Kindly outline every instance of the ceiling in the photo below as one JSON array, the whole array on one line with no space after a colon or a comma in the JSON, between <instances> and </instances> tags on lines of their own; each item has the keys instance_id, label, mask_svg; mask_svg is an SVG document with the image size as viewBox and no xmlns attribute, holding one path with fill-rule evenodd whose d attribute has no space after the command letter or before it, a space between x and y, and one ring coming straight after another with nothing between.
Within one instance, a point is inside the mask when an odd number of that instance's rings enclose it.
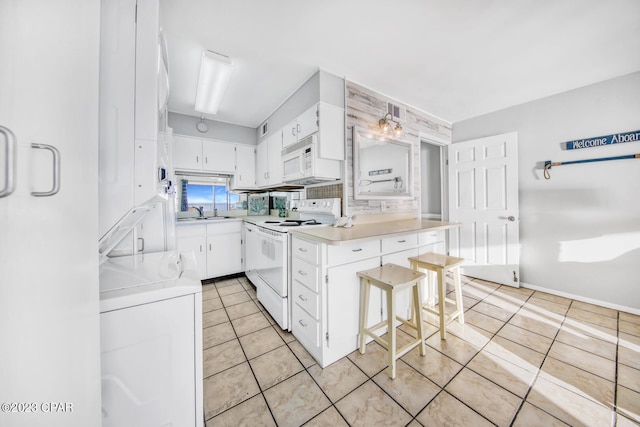
<instances>
[{"instance_id":1,"label":"ceiling","mask_svg":"<svg viewBox=\"0 0 640 427\"><path fill-rule=\"evenodd\" d=\"M194 107L201 52L206 49L232 57L234 72L218 114L205 118L256 128L290 95L320 68L374 90L452 123L630 73L640 70L640 0L399 0L393 1L365 0L160 0L162 11L161 19L168 45L171 93L169 103L170 111L201 117Z\"/></svg>"}]
</instances>

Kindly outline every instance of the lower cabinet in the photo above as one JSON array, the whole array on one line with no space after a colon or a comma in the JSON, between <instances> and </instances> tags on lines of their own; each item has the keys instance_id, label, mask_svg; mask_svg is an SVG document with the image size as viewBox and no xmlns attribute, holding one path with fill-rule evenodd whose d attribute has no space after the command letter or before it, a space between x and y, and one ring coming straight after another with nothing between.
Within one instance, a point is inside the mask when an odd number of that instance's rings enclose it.
<instances>
[{"instance_id":1,"label":"lower cabinet","mask_svg":"<svg viewBox=\"0 0 640 427\"><path fill-rule=\"evenodd\" d=\"M214 222L202 223L183 223L176 226L177 246L178 250L191 250L195 255L198 272L202 280L232 274L243 272L241 221L227 221L215 220Z\"/></svg>"},{"instance_id":2,"label":"lower cabinet","mask_svg":"<svg viewBox=\"0 0 640 427\"><path fill-rule=\"evenodd\" d=\"M409 267L408 258L430 251L444 253L444 231L415 233L403 236L369 240L357 243L340 245L329 245L293 235L291 249L292 313L292 333L321 366L325 367L357 349L360 323L360 303L361 287L357 272L375 268L387 262ZM386 296L378 289L372 286L370 294L367 325L372 326L386 318ZM397 315L407 318L410 314L410 295L408 291L401 294L396 303Z\"/></svg>"}]
</instances>

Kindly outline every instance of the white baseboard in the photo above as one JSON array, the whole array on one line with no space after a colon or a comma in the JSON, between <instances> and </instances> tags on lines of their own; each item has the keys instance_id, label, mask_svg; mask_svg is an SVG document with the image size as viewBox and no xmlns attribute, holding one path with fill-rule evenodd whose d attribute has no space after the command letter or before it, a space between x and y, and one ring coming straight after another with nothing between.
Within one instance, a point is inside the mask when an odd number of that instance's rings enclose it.
<instances>
[{"instance_id":1,"label":"white baseboard","mask_svg":"<svg viewBox=\"0 0 640 427\"><path fill-rule=\"evenodd\" d=\"M640 315L640 309L637 308L624 306L582 296L559 291L543 287L520 282L521 287L551 294L583 302L601 306L633 314Z\"/></svg>"}]
</instances>

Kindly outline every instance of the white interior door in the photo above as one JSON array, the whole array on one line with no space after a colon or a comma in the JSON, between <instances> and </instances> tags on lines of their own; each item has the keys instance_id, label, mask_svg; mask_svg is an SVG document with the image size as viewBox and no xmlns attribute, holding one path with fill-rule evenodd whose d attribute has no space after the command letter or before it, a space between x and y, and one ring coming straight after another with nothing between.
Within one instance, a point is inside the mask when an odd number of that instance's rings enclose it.
<instances>
[{"instance_id":1,"label":"white interior door","mask_svg":"<svg viewBox=\"0 0 640 427\"><path fill-rule=\"evenodd\" d=\"M449 145L449 220L463 224L459 229L453 229L450 234L450 254L465 258L463 273L470 276L515 287L519 287L519 223L517 133L509 133Z\"/></svg>"},{"instance_id":2,"label":"white interior door","mask_svg":"<svg viewBox=\"0 0 640 427\"><path fill-rule=\"evenodd\" d=\"M0 126L10 129L15 136L15 157L0 159L0 176L5 176L8 162L15 162L15 192L0 199L0 385L0 402L22 404L0 412L0 426L99 426L101 422L100 395L100 349L98 271L98 119L100 0L65 0L55 1L1 0L0 8ZM0 151L5 152L7 140L0 134Z\"/></svg>"}]
</instances>

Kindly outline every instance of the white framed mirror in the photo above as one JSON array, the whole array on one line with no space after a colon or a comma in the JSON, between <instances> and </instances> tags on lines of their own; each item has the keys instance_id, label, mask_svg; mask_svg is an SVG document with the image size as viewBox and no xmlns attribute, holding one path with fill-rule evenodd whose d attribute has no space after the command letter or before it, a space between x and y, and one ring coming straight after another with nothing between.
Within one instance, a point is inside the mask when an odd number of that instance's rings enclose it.
<instances>
[{"instance_id":1,"label":"white framed mirror","mask_svg":"<svg viewBox=\"0 0 640 427\"><path fill-rule=\"evenodd\" d=\"M407 141L379 135L369 130L353 127L353 157L354 199L413 199L413 194L413 144Z\"/></svg>"}]
</instances>

